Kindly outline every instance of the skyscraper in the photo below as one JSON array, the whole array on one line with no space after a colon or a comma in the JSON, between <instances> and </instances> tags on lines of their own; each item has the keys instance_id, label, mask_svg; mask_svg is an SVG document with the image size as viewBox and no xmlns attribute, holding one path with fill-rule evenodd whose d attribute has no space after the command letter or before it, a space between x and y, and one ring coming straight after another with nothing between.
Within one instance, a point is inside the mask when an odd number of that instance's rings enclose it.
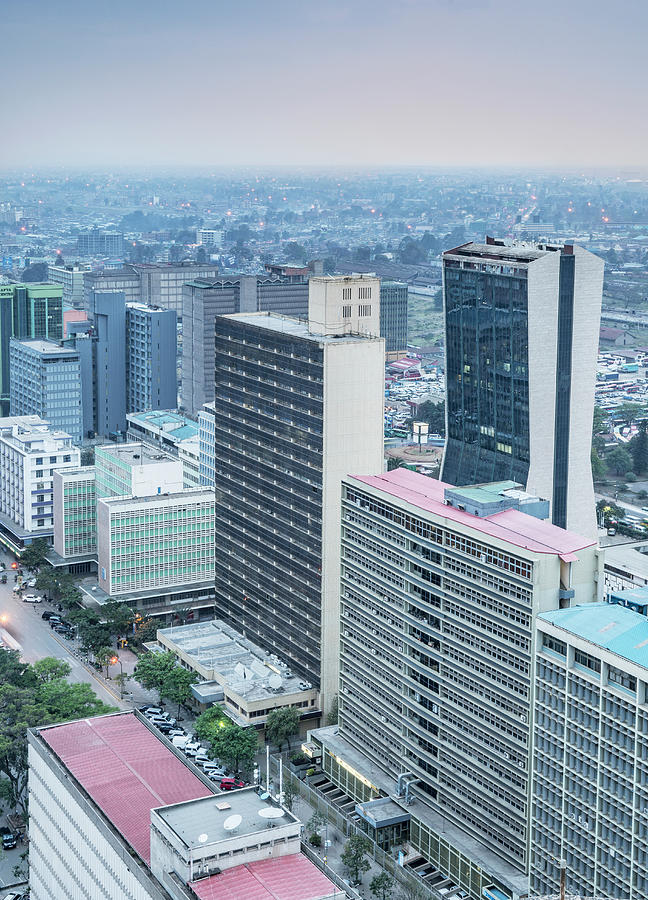
<instances>
[{"instance_id":1,"label":"skyscraper","mask_svg":"<svg viewBox=\"0 0 648 900\"><path fill-rule=\"evenodd\" d=\"M326 707L337 690L339 617L339 519L341 478L349 469L377 473L383 468L383 402L384 340L376 336L379 331L379 286L377 278L311 278L308 323L271 313L247 313L216 318L216 384L214 405L214 459L217 512L216 592L218 615L291 662L295 670L321 687Z\"/></svg>"},{"instance_id":2,"label":"skyscraper","mask_svg":"<svg viewBox=\"0 0 648 900\"><path fill-rule=\"evenodd\" d=\"M385 339L387 360L397 359L405 354L407 349L408 323L408 285L402 282L388 281L382 280L380 286L380 333Z\"/></svg>"},{"instance_id":3,"label":"skyscraper","mask_svg":"<svg viewBox=\"0 0 648 900\"><path fill-rule=\"evenodd\" d=\"M527 486L528 490L551 501L552 520L557 525L589 534L596 534L590 448L604 261L578 246L541 244L512 246L487 238L485 244L468 243L444 253L443 264L446 333L447 439L442 472L443 481L461 485L511 479Z\"/></svg>"},{"instance_id":4,"label":"skyscraper","mask_svg":"<svg viewBox=\"0 0 648 900\"><path fill-rule=\"evenodd\" d=\"M126 409L127 413L145 410L175 409L177 405L176 351L177 345L177 318L175 310L148 305L131 303L126 305L126 380L127 388Z\"/></svg>"},{"instance_id":5,"label":"skyscraper","mask_svg":"<svg viewBox=\"0 0 648 900\"><path fill-rule=\"evenodd\" d=\"M93 339L93 355L94 410L95 434L107 437L124 432L126 428L126 317L124 293L119 291L111 292L98 292L93 295L91 310L94 324Z\"/></svg>"}]
</instances>

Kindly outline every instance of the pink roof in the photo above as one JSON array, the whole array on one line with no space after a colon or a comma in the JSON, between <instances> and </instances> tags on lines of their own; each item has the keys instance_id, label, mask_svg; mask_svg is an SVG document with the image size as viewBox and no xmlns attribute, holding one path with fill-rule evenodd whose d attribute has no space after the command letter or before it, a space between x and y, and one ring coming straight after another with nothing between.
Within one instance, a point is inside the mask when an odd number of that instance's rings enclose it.
<instances>
[{"instance_id":1,"label":"pink roof","mask_svg":"<svg viewBox=\"0 0 648 900\"><path fill-rule=\"evenodd\" d=\"M558 555L566 561L576 560L575 551L594 545L595 541L562 529L548 522L533 517L515 509L510 509L482 518L446 505L444 501L444 490L453 486L405 468L399 468L379 476L349 476L354 479L405 501L425 511L432 512L449 520L468 526L477 531L534 552Z\"/></svg>"},{"instance_id":2,"label":"pink roof","mask_svg":"<svg viewBox=\"0 0 648 900\"><path fill-rule=\"evenodd\" d=\"M290 855L262 860L234 867L205 879L192 882L190 886L200 900L320 900L334 895L338 889L304 854L296 853Z\"/></svg>"},{"instance_id":3,"label":"pink roof","mask_svg":"<svg viewBox=\"0 0 648 900\"><path fill-rule=\"evenodd\" d=\"M214 794L132 713L94 718L42 729L40 735L90 796L111 823L146 862L150 862L150 810L154 808L207 796Z\"/></svg>"}]
</instances>

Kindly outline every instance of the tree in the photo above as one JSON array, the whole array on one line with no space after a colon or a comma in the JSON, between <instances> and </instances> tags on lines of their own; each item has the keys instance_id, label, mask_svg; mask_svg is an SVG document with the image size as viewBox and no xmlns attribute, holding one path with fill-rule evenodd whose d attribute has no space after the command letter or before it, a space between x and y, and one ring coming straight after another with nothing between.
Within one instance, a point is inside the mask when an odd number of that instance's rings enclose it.
<instances>
[{"instance_id":1,"label":"tree","mask_svg":"<svg viewBox=\"0 0 648 900\"><path fill-rule=\"evenodd\" d=\"M41 262L31 264L24 269L20 280L24 283L31 283L46 282L48 277L48 267L47 263L39 263Z\"/></svg>"},{"instance_id":2,"label":"tree","mask_svg":"<svg viewBox=\"0 0 648 900\"><path fill-rule=\"evenodd\" d=\"M50 549L47 541L43 538L38 538L29 545L24 550L20 558L20 562L22 566L30 571L34 572L40 568L46 560L46 556Z\"/></svg>"},{"instance_id":3,"label":"tree","mask_svg":"<svg viewBox=\"0 0 648 900\"><path fill-rule=\"evenodd\" d=\"M257 733L254 728L244 728L232 723L231 725L218 730L215 735L216 741L212 743L211 749L215 756L235 771L251 769L259 746Z\"/></svg>"},{"instance_id":4,"label":"tree","mask_svg":"<svg viewBox=\"0 0 648 900\"><path fill-rule=\"evenodd\" d=\"M290 737L299 731L300 715L298 709L292 706L286 706L271 710L267 717L265 729L267 742L277 744L280 753L285 740L288 744L288 749L290 749Z\"/></svg>"},{"instance_id":5,"label":"tree","mask_svg":"<svg viewBox=\"0 0 648 900\"><path fill-rule=\"evenodd\" d=\"M284 250L290 261L301 262L305 260L307 254L304 246L297 242L293 241L290 241L285 244Z\"/></svg>"},{"instance_id":6,"label":"tree","mask_svg":"<svg viewBox=\"0 0 648 900\"><path fill-rule=\"evenodd\" d=\"M141 646L142 644L156 641L159 624L155 619L146 619L136 623L136 629L134 634L131 639L131 643L137 646Z\"/></svg>"},{"instance_id":7,"label":"tree","mask_svg":"<svg viewBox=\"0 0 648 900\"><path fill-rule=\"evenodd\" d=\"M610 452L606 459L609 469L617 475L621 475L632 469L632 458L629 452L622 447L618 447Z\"/></svg>"},{"instance_id":8,"label":"tree","mask_svg":"<svg viewBox=\"0 0 648 900\"><path fill-rule=\"evenodd\" d=\"M637 435L631 440L631 453L633 461L633 471L638 475L644 473L648 470L648 423L646 419L642 419L639 423Z\"/></svg>"},{"instance_id":9,"label":"tree","mask_svg":"<svg viewBox=\"0 0 648 900\"><path fill-rule=\"evenodd\" d=\"M316 810L308 821L307 828L311 833L318 834L320 829L325 826L327 822L327 818L325 814L318 810Z\"/></svg>"},{"instance_id":10,"label":"tree","mask_svg":"<svg viewBox=\"0 0 648 900\"><path fill-rule=\"evenodd\" d=\"M196 263L201 264L205 264L207 261L207 255L206 251L204 247L200 246L197 250L196 255Z\"/></svg>"},{"instance_id":11,"label":"tree","mask_svg":"<svg viewBox=\"0 0 648 900\"><path fill-rule=\"evenodd\" d=\"M370 865L367 856L371 849L371 843L367 837L363 835L357 834L351 836L346 843L341 856L341 860L349 876L352 883L357 884L361 883L362 878L362 874L370 869Z\"/></svg>"},{"instance_id":12,"label":"tree","mask_svg":"<svg viewBox=\"0 0 648 900\"><path fill-rule=\"evenodd\" d=\"M378 900L388 900L392 897L392 893L395 883L393 878L385 870L379 874L373 877L370 883L370 890L373 896Z\"/></svg>"},{"instance_id":13,"label":"tree","mask_svg":"<svg viewBox=\"0 0 648 900\"><path fill-rule=\"evenodd\" d=\"M81 457L80 462L81 466L90 466L94 464L95 458L95 452L94 447L90 447L81 450Z\"/></svg>"},{"instance_id":14,"label":"tree","mask_svg":"<svg viewBox=\"0 0 648 900\"><path fill-rule=\"evenodd\" d=\"M592 477L595 482L603 480L606 472L606 465L603 459L597 454L596 449L592 446L591 455L591 459Z\"/></svg>"},{"instance_id":15,"label":"tree","mask_svg":"<svg viewBox=\"0 0 648 900\"><path fill-rule=\"evenodd\" d=\"M32 670L38 680L45 684L60 679L66 678L71 673L71 667L66 661L51 657L46 657L35 662L32 666Z\"/></svg>"},{"instance_id":16,"label":"tree","mask_svg":"<svg viewBox=\"0 0 648 900\"><path fill-rule=\"evenodd\" d=\"M395 457L389 457L387 461L387 470L392 471L399 468L406 467L406 463L404 459Z\"/></svg>"},{"instance_id":17,"label":"tree","mask_svg":"<svg viewBox=\"0 0 648 900\"><path fill-rule=\"evenodd\" d=\"M332 701L331 706L327 714L326 723L328 726L337 724L339 716L339 699L337 694L335 694Z\"/></svg>"},{"instance_id":18,"label":"tree","mask_svg":"<svg viewBox=\"0 0 648 900\"><path fill-rule=\"evenodd\" d=\"M645 412L645 408L641 404L629 402L625 402L615 409L614 419L622 424L630 425L641 415Z\"/></svg>"},{"instance_id":19,"label":"tree","mask_svg":"<svg viewBox=\"0 0 648 900\"><path fill-rule=\"evenodd\" d=\"M178 665L170 671L164 680L160 689L160 694L168 699L172 702L177 704L177 717L179 718L181 705L186 703L189 699L191 695L191 686L198 681L198 674Z\"/></svg>"},{"instance_id":20,"label":"tree","mask_svg":"<svg viewBox=\"0 0 648 900\"><path fill-rule=\"evenodd\" d=\"M216 734L219 728L223 728L233 724L229 718L218 704L215 704L196 718L194 725L194 730L197 737L202 741L214 742L216 738Z\"/></svg>"},{"instance_id":21,"label":"tree","mask_svg":"<svg viewBox=\"0 0 648 900\"><path fill-rule=\"evenodd\" d=\"M175 656L172 652L152 652L142 656L139 660L134 671L134 678L146 689L155 689L161 692L164 683L172 669L178 665Z\"/></svg>"},{"instance_id":22,"label":"tree","mask_svg":"<svg viewBox=\"0 0 648 900\"><path fill-rule=\"evenodd\" d=\"M70 683L62 679L57 679L44 685L40 693L40 699L50 715L52 721L67 721L101 715L115 711L115 708L104 704L93 691L91 685L86 682L78 682Z\"/></svg>"},{"instance_id":23,"label":"tree","mask_svg":"<svg viewBox=\"0 0 648 900\"><path fill-rule=\"evenodd\" d=\"M94 650L95 661L99 667L106 667L106 678L108 678L109 667L111 660L114 656L113 649L109 646L102 646Z\"/></svg>"},{"instance_id":24,"label":"tree","mask_svg":"<svg viewBox=\"0 0 648 900\"><path fill-rule=\"evenodd\" d=\"M438 434L444 437L445 433L445 402L434 403L431 401L425 401L418 406L415 417L417 421L428 422L431 433Z\"/></svg>"},{"instance_id":25,"label":"tree","mask_svg":"<svg viewBox=\"0 0 648 900\"><path fill-rule=\"evenodd\" d=\"M108 648L111 640L111 636L110 632L104 624L84 624L78 626L78 635L81 643L81 647L84 652L96 654L103 648Z\"/></svg>"},{"instance_id":26,"label":"tree","mask_svg":"<svg viewBox=\"0 0 648 900\"><path fill-rule=\"evenodd\" d=\"M132 627L135 615L132 609L125 603L118 601L110 601L103 606L102 613L106 624L112 634L117 637L126 634L128 630Z\"/></svg>"},{"instance_id":27,"label":"tree","mask_svg":"<svg viewBox=\"0 0 648 900\"><path fill-rule=\"evenodd\" d=\"M299 795L298 794L291 779L287 779L284 783L283 788L283 806L292 813L295 802Z\"/></svg>"}]
</instances>

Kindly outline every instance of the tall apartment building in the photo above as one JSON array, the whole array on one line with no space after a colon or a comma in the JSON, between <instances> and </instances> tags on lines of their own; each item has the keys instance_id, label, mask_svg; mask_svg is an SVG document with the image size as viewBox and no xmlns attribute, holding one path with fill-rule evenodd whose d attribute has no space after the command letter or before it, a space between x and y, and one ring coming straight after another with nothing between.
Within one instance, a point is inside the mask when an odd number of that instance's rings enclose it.
<instances>
[{"instance_id":1,"label":"tall apartment building","mask_svg":"<svg viewBox=\"0 0 648 900\"><path fill-rule=\"evenodd\" d=\"M562 530L527 513L547 514L549 504L537 501L510 482L472 488L456 488L401 468L381 476L349 476L343 479L339 728L320 730L324 772L352 797L360 802L389 795L401 806L411 847L473 900L484 897L515 898L525 894L528 873L535 669L535 620L539 614L569 603L596 603L600 561L596 542ZM385 844L375 829L371 836ZM417 800L413 807L401 798ZM484 894L494 886L499 893Z\"/></svg>"},{"instance_id":2,"label":"tall apartment building","mask_svg":"<svg viewBox=\"0 0 648 900\"><path fill-rule=\"evenodd\" d=\"M182 311L183 327L182 358L182 381L181 398L183 408L196 416L205 403L214 400L214 324L217 316L236 313L265 311L298 317L308 317L308 280L306 275L295 277L290 274L264 278L253 275L228 276L217 279L197 279L184 286Z\"/></svg>"},{"instance_id":3,"label":"tall apartment building","mask_svg":"<svg viewBox=\"0 0 648 900\"><path fill-rule=\"evenodd\" d=\"M386 360L394 360L403 357L407 350L408 326L408 287L407 283L381 280L380 287L380 333L386 340Z\"/></svg>"},{"instance_id":4,"label":"tall apartment building","mask_svg":"<svg viewBox=\"0 0 648 900\"><path fill-rule=\"evenodd\" d=\"M78 467L80 462L80 450L73 446L72 438L64 432L51 430L48 423L34 415L0 418L0 540L16 553L36 538L43 537L49 540L53 534L53 474L56 469Z\"/></svg>"},{"instance_id":5,"label":"tall apartment building","mask_svg":"<svg viewBox=\"0 0 648 900\"><path fill-rule=\"evenodd\" d=\"M543 613L537 619L536 720L532 822L533 853L531 875L532 896L560 894L560 860L565 863L565 886L569 895L643 900L648 894L648 647L648 618L620 605L604 604Z\"/></svg>"},{"instance_id":6,"label":"tall apartment building","mask_svg":"<svg viewBox=\"0 0 648 900\"><path fill-rule=\"evenodd\" d=\"M175 310L179 318L182 316L182 288L184 284L198 278L217 278L219 268L213 264L180 263L176 264L128 264L118 270L107 269L87 273L84 278L84 304L87 310L91 310L91 296L93 292L103 290L124 291L127 302L138 302Z\"/></svg>"},{"instance_id":7,"label":"tall apartment building","mask_svg":"<svg viewBox=\"0 0 648 900\"><path fill-rule=\"evenodd\" d=\"M60 285L44 284L9 284L0 286L0 414L5 416L9 414L10 397L10 363L9 344L11 336L20 339L36 338L57 341L62 340L62 289Z\"/></svg>"},{"instance_id":8,"label":"tall apartment building","mask_svg":"<svg viewBox=\"0 0 648 900\"><path fill-rule=\"evenodd\" d=\"M216 555L216 591L218 615L264 646L276 648L305 678L319 686L327 707L338 689L340 479L349 469L377 473L383 469L383 402L384 340L371 336L379 331L377 279L350 278L346 279L311 279L312 318L309 323L270 313L255 313L218 317L216 324L216 367L214 411L214 457L218 551Z\"/></svg>"},{"instance_id":9,"label":"tall apartment building","mask_svg":"<svg viewBox=\"0 0 648 900\"><path fill-rule=\"evenodd\" d=\"M10 395L10 408L12 416L36 415L48 421L53 429L67 432L75 443L81 443L83 436L83 415L81 385L81 374L79 354L73 349L63 347L53 342L39 339L23 340L12 338L10 342L10 362L11 372Z\"/></svg>"},{"instance_id":10,"label":"tall apartment building","mask_svg":"<svg viewBox=\"0 0 648 900\"><path fill-rule=\"evenodd\" d=\"M134 303L126 305L126 412L173 409L177 406L176 354L177 346L177 319L175 310Z\"/></svg>"},{"instance_id":11,"label":"tall apartment building","mask_svg":"<svg viewBox=\"0 0 648 900\"><path fill-rule=\"evenodd\" d=\"M48 281L53 284L61 285L63 291L62 298L64 304L79 309L83 307L84 291L84 274L90 270L88 265L83 265L74 264L66 265L50 265L48 267Z\"/></svg>"},{"instance_id":12,"label":"tall apartment building","mask_svg":"<svg viewBox=\"0 0 648 900\"><path fill-rule=\"evenodd\" d=\"M63 560L75 557L94 557L96 553L96 499L95 466L55 470L53 474L53 508L54 528L53 549Z\"/></svg>"},{"instance_id":13,"label":"tall apartment building","mask_svg":"<svg viewBox=\"0 0 648 900\"><path fill-rule=\"evenodd\" d=\"M161 588L168 590L180 586L186 588L213 585L214 563L214 492L210 489L189 489L174 493L160 493L135 497L121 496L100 498L97 508L98 583L101 590L114 599Z\"/></svg>"},{"instance_id":14,"label":"tall apartment building","mask_svg":"<svg viewBox=\"0 0 648 900\"><path fill-rule=\"evenodd\" d=\"M77 252L82 256L107 256L115 258L122 257L124 250L124 237L122 233L111 231L102 231L95 228L90 231L80 233L77 238Z\"/></svg>"},{"instance_id":15,"label":"tall apartment building","mask_svg":"<svg viewBox=\"0 0 648 900\"><path fill-rule=\"evenodd\" d=\"M553 523L596 536L593 487L589 460L604 261L578 246L548 244L508 246L488 238L486 244L468 243L443 254L443 274L446 330L447 438L442 471L443 481L459 485L511 479L526 485L529 491L551 501Z\"/></svg>"}]
</instances>

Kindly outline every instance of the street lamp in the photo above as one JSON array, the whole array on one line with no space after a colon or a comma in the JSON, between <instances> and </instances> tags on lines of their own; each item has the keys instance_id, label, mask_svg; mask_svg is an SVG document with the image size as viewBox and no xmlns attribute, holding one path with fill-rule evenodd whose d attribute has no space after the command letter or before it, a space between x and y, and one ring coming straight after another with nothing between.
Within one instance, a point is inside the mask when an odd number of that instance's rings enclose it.
<instances>
[{"instance_id":1,"label":"street lamp","mask_svg":"<svg viewBox=\"0 0 648 900\"><path fill-rule=\"evenodd\" d=\"M123 699L123 664L120 658L115 655L110 658L111 665L119 663L120 667L120 699Z\"/></svg>"}]
</instances>

